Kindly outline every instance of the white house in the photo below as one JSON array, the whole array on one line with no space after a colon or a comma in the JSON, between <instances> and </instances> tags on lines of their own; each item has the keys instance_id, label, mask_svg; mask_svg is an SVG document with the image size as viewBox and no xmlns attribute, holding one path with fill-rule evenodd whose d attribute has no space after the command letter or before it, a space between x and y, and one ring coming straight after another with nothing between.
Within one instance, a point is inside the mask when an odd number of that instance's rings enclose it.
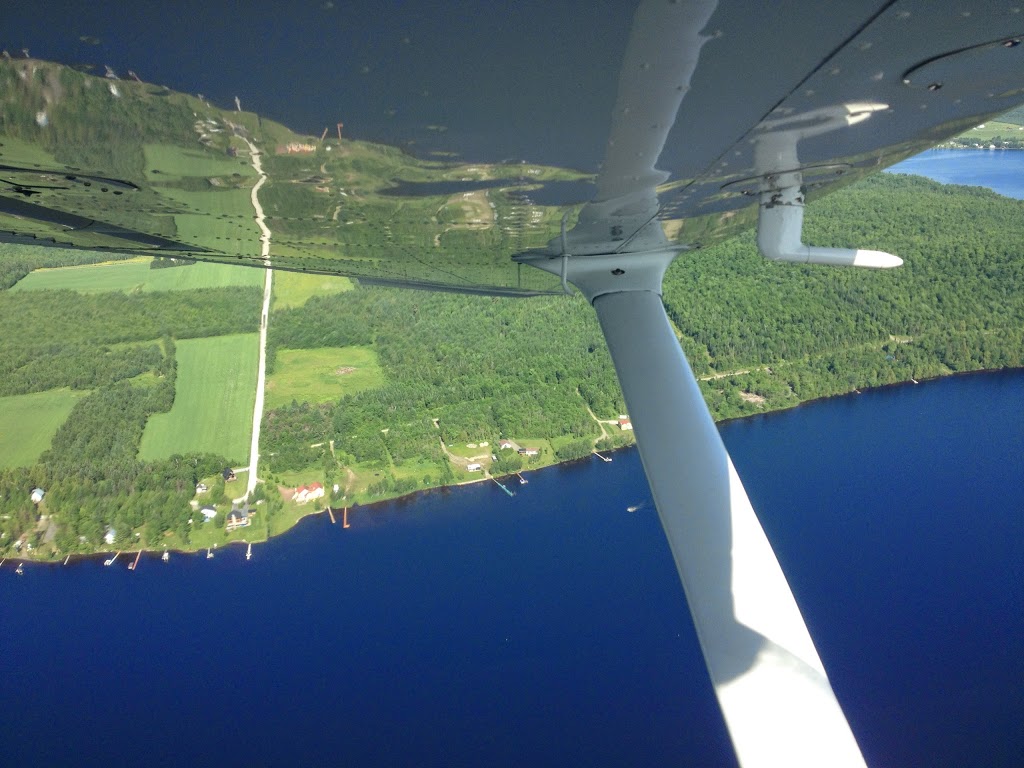
<instances>
[{"instance_id":1,"label":"white house","mask_svg":"<svg viewBox=\"0 0 1024 768\"><path fill-rule=\"evenodd\" d=\"M633 430L633 427L629 418L628 415L619 415L618 422L620 429L624 431Z\"/></svg>"},{"instance_id":2,"label":"white house","mask_svg":"<svg viewBox=\"0 0 1024 768\"><path fill-rule=\"evenodd\" d=\"M204 493L208 491L208 486L203 483L198 483L196 486L196 493Z\"/></svg>"},{"instance_id":3,"label":"white house","mask_svg":"<svg viewBox=\"0 0 1024 768\"><path fill-rule=\"evenodd\" d=\"M32 489L30 496L31 501L35 504L39 504L43 499L45 495L45 491L38 487Z\"/></svg>"},{"instance_id":4,"label":"white house","mask_svg":"<svg viewBox=\"0 0 1024 768\"><path fill-rule=\"evenodd\" d=\"M204 517L204 522L208 521L212 519L216 516L216 510L214 506L207 505L200 510Z\"/></svg>"},{"instance_id":5,"label":"white house","mask_svg":"<svg viewBox=\"0 0 1024 768\"><path fill-rule=\"evenodd\" d=\"M482 470L482 464L474 462L467 465L467 470L471 472L477 472Z\"/></svg>"},{"instance_id":6,"label":"white house","mask_svg":"<svg viewBox=\"0 0 1024 768\"><path fill-rule=\"evenodd\" d=\"M104 536L104 540L107 545L111 545L114 543L116 536L116 530L112 528L108 528Z\"/></svg>"},{"instance_id":7,"label":"white house","mask_svg":"<svg viewBox=\"0 0 1024 768\"><path fill-rule=\"evenodd\" d=\"M292 500L298 503L303 504L316 499L321 498L326 494L323 486L319 481L306 486L301 486L293 492Z\"/></svg>"}]
</instances>

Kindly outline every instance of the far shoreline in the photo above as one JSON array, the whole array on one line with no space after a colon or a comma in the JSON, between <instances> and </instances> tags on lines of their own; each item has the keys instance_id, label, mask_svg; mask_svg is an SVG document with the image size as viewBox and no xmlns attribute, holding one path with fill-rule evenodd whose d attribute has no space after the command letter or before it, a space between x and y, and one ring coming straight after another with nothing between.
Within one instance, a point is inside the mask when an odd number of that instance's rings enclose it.
<instances>
[{"instance_id":1,"label":"far shoreline","mask_svg":"<svg viewBox=\"0 0 1024 768\"><path fill-rule=\"evenodd\" d=\"M787 407L775 408L759 413L717 420L715 426L758 417L784 413L814 403L905 386L913 386L952 378L986 374L1024 372L1024 366L1016 366L953 372L915 380L909 380L856 389L843 393L804 400ZM106 560L117 551L124 555L130 552L159 557L165 552L177 555L199 555L205 547L192 549L172 548L139 548L134 547L118 550L98 550L94 552L72 553L52 559L38 559L25 555L7 556L2 565L18 563L34 566L61 566L67 561L68 565L84 560ZM487 476L452 484L420 489L412 492L369 502L351 504L349 508L367 509L396 502L408 503L418 496L433 493L449 493L459 488L476 485L513 476L518 473L514 472L506 475ZM245 540L240 539L223 542L217 549L265 543L272 539L286 535L294 529L298 523L306 518L327 513L330 508L324 507L299 516L290 527L276 534L261 539ZM517 470L521 474L537 472L555 467L568 466L578 462L591 460L593 454L584 457ZM636 450L636 443L599 452L612 455L628 450Z\"/></svg>"}]
</instances>

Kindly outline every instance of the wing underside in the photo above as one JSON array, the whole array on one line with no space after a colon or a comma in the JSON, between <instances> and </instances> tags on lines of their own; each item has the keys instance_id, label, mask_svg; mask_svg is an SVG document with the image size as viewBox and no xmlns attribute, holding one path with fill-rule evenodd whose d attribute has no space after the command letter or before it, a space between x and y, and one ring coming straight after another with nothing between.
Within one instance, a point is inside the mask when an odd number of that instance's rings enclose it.
<instances>
[{"instance_id":1,"label":"wing underside","mask_svg":"<svg viewBox=\"0 0 1024 768\"><path fill-rule=\"evenodd\" d=\"M954 4L913 2L826 4L800 1L775 4L769 21L742 2L689 2L674 29L648 19L650 43L629 48L622 35L623 65L604 166L596 172L523 161L471 162L455 156L418 157L385 145L335 136L303 136L251 113L219 109L203 99L142 82L100 78L42 60L9 58L1 60L0 241L181 257L355 277L376 283L527 296L559 290L557 278L512 262L512 254L551 249L564 219L570 222L573 253L628 248L631 238L655 216L670 242L686 249L710 245L756 223L758 190L767 174L797 169L810 199L885 167L1014 106L1024 98L1024 73L1012 9L982 7L965 12ZM273 237L269 258L262 258L251 193L257 179L250 148L259 146L268 180L259 193ZM670 50L674 39L680 43L667 80L664 64L646 58L651 50ZM867 104L866 119L847 119Z\"/></svg>"}]
</instances>

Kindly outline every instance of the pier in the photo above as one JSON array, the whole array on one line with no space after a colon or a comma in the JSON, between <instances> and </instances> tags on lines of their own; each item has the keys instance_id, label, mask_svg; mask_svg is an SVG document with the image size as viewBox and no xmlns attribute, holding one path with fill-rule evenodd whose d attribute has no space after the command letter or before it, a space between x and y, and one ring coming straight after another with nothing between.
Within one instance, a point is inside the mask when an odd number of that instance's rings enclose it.
<instances>
[{"instance_id":1,"label":"pier","mask_svg":"<svg viewBox=\"0 0 1024 768\"><path fill-rule=\"evenodd\" d=\"M336 524L336 520L332 508L328 507L327 509L329 513L331 521L332 524Z\"/></svg>"},{"instance_id":2,"label":"pier","mask_svg":"<svg viewBox=\"0 0 1024 768\"><path fill-rule=\"evenodd\" d=\"M491 477L492 481L502 489L507 494L512 498L515 494L511 490L502 484L495 478Z\"/></svg>"},{"instance_id":3,"label":"pier","mask_svg":"<svg viewBox=\"0 0 1024 768\"><path fill-rule=\"evenodd\" d=\"M139 562L141 555L142 550L139 550L135 559L129 566L129 570L135 570Z\"/></svg>"},{"instance_id":4,"label":"pier","mask_svg":"<svg viewBox=\"0 0 1024 768\"><path fill-rule=\"evenodd\" d=\"M608 463L612 462L612 458L606 457L602 455L595 450L591 452L600 459L605 462Z\"/></svg>"},{"instance_id":5,"label":"pier","mask_svg":"<svg viewBox=\"0 0 1024 768\"><path fill-rule=\"evenodd\" d=\"M105 566L109 566L113 564L121 553L120 551L117 551L113 557L103 562Z\"/></svg>"},{"instance_id":6,"label":"pier","mask_svg":"<svg viewBox=\"0 0 1024 768\"><path fill-rule=\"evenodd\" d=\"M347 506L345 506L343 512L343 528L347 529L351 526L348 522L347 517Z\"/></svg>"},{"instance_id":7,"label":"pier","mask_svg":"<svg viewBox=\"0 0 1024 768\"><path fill-rule=\"evenodd\" d=\"M248 544L246 555L246 561L251 560L252 554L252 545L250 541Z\"/></svg>"},{"instance_id":8,"label":"pier","mask_svg":"<svg viewBox=\"0 0 1024 768\"><path fill-rule=\"evenodd\" d=\"M528 480L523 477L520 472L515 473L519 480L521 485L524 485L528 483Z\"/></svg>"},{"instance_id":9,"label":"pier","mask_svg":"<svg viewBox=\"0 0 1024 768\"><path fill-rule=\"evenodd\" d=\"M70 553L65 559L64 563L63 564L64 566L68 565L68 563L70 559Z\"/></svg>"}]
</instances>

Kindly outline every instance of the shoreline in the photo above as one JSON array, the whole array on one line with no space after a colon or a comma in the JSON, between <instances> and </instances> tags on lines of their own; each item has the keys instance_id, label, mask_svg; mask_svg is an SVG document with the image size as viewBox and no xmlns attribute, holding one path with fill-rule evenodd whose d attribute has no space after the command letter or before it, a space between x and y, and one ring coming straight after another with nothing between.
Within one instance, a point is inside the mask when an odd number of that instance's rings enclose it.
<instances>
[{"instance_id":1,"label":"shoreline","mask_svg":"<svg viewBox=\"0 0 1024 768\"><path fill-rule=\"evenodd\" d=\"M800 401L792 406L716 421L716 425L787 412L803 406L827 400L900 387L917 385L952 378L1006 372L1024 372L1024 366L952 372L915 381L909 380ZM165 551L177 555L199 555L205 547L193 549L169 548L133 548L118 550L98 550L94 552L72 553L53 559L39 559L23 555L8 556L3 559L2 565L29 564L33 566L62 566L67 558L74 561L98 559L106 559L116 551L123 553L133 552L160 557ZM410 493L379 499L362 504L355 502L349 508L370 508L384 504L413 499L421 494L449 492L455 489L513 476L518 473L514 472L507 475L486 476L448 485L419 489ZM299 516L293 525L283 531L262 539L225 541L218 547L247 546L251 544L262 544L289 533L301 521L309 517L326 513L328 506ZM583 457L566 461L557 461L518 471L519 475L593 459L593 454ZM629 449L636 449L636 443L602 451L601 454L613 454Z\"/></svg>"}]
</instances>

